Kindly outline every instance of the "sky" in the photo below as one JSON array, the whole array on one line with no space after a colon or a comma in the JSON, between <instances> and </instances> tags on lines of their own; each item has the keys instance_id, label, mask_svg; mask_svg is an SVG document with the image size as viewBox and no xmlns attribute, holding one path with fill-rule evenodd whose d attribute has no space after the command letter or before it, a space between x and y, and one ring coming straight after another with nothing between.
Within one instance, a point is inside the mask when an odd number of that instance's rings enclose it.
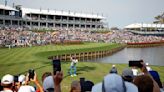
<instances>
[{"instance_id":1,"label":"sky","mask_svg":"<svg viewBox=\"0 0 164 92\"><path fill-rule=\"evenodd\" d=\"M59 10L80 12L84 13L99 14L104 16L105 18L106 16L106 22L107 22L109 27L117 27L122 28L132 23L151 23L155 20L154 17L164 12L164 0L6 0L8 1L8 5L12 6L13 3L15 3L15 5L21 5L24 7L29 8L33 8L40 9L40 7L43 9L52 9ZM4 4L5 0L0 0L0 4Z\"/></svg>"}]
</instances>

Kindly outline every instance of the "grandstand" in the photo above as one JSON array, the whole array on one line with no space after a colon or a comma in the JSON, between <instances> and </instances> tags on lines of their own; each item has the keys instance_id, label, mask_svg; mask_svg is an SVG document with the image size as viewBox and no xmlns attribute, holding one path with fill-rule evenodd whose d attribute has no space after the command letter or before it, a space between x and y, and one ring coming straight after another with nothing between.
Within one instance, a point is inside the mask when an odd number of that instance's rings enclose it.
<instances>
[{"instance_id":1,"label":"grandstand","mask_svg":"<svg viewBox=\"0 0 164 92\"><path fill-rule=\"evenodd\" d=\"M164 24L153 24L139 23L133 23L135 24L131 24L125 27L126 30L131 32L135 34L146 35L151 35L160 36L164 36Z\"/></svg>"},{"instance_id":2,"label":"grandstand","mask_svg":"<svg viewBox=\"0 0 164 92\"><path fill-rule=\"evenodd\" d=\"M46 9L48 10L36 9L25 8L20 5L15 6L13 7L2 5L0 5L0 26L2 27L7 26L14 27L16 26L27 27L31 29L57 29L61 28L70 29L100 29L105 28L106 23L104 21L105 19L106 18L102 16L97 14L90 14L80 13L68 11L61 11Z\"/></svg>"}]
</instances>

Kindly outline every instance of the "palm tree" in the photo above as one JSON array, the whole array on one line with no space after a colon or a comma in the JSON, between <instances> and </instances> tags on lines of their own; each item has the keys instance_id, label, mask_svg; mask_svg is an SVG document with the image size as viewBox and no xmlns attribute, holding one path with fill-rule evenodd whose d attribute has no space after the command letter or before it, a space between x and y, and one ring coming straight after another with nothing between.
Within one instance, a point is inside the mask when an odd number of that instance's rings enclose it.
<instances>
[{"instance_id":1,"label":"palm tree","mask_svg":"<svg viewBox=\"0 0 164 92\"><path fill-rule=\"evenodd\" d=\"M156 23L162 23L163 25L164 21L164 13L160 14L162 15L158 15L155 17L153 17L157 20L153 22Z\"/></svg>"}]
</instances>

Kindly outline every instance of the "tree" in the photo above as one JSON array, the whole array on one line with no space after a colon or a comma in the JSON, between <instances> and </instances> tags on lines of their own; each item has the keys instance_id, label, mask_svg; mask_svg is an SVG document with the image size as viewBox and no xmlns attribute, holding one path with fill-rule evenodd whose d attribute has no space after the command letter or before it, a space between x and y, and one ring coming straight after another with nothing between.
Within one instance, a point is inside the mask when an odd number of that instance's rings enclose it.
<instances>
[{"instance_id":1,"label":"tree","mask_svg":"<svg viewBox=\"0 0 164 92\"><path fill-rule=\"evenodd\" d=\"M164 13L160 14L162 15L158 15L154 17L154 18L157 20L153 22L156 23L160 23L164 24Z\"/></svg>"}]
</instances>

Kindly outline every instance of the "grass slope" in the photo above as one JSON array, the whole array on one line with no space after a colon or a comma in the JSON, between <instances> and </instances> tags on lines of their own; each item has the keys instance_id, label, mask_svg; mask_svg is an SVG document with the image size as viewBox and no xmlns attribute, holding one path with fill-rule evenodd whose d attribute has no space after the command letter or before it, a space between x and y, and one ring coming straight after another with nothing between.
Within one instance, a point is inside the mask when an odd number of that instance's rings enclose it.
<instances>
[{"instance_id":1,"label":"grass slope","mask_svg":"<svg viewBox=\"0 0 164 92\"><path fill-rule=\"evenodd\" d=\"M14 48L9 50L8 48L0 48L0 78L4 75L8 73L14 75L27 72L28 69L32 68L36 70L39 80L41 80L41 77L44 72L48 71L52 71L52 68L51 61L47 59L48 56L65 53L69 53L80 52L85 51L83 52L97 50L102 50L111 49L122 45L117 44L113 44L97 43L86 43L82 45L68 45L64 46L58 45L53 45L41 46L22 48ZM62 83L62 88L63 92L68 92L70 85L73 80L77 80L81 77L85 77L88 80L90 80L94 82L95 83L100 82L106 74L108 74L110 67L111 69L111 64L102 63L90 62L79 62L77 66L78 74L78 76L73 78L67 75L69 74L67 73L70 65L70 62L62 62L62 69L64 72L64 79ZM157 67L159 66L152 66L153 69L157 70L160 74L162 80L164 83L164 68L163 66ZM116 64L120 73L128 65L124 64Z\"/></svg>"}]
</instances>

